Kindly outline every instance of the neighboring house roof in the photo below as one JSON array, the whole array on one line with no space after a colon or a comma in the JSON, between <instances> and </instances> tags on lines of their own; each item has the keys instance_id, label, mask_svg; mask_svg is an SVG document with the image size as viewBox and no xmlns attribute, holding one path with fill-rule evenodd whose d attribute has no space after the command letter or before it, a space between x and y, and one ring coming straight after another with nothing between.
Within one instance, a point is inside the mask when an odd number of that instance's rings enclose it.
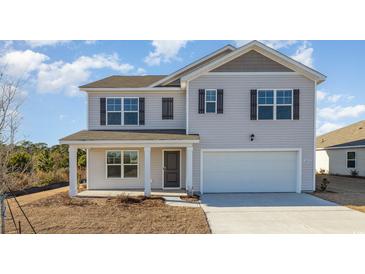
<instances>
[{"instance_id":1,"label":"neighboring house roof","mask_svg":"<svg viewBox=\"0 0 365 274\"><path fill-rule=\"evenodd\" d=\"M338 148L343 147L360 146L365 145L365 120L358 122L317 137L316 140L316 148Z\"/></svg>"},{"instance_id":2,"label":"neighboring house roof","mask_svg":"<svg viewBox=\"0 0 365 274\"><path fill-rule=\"evenodd\" d=\"M119 87L128 88L136 88L145 87L150 85L166 77L166 75L159 75L137 76L118 76L114 75L116 76L111 76L91 83L78 87L81 88L121 88Z\"/></svg>"},{"instance_id":3,"label":"neighboring house roof","mask_svg":"<svg viewBox=\"0 0 365 274\"><path fill-rule=\"evenodd\" d=\"M139 141L176 140L199 140L199 135L186 135L186 131L183 129L179 129L177 130L144 130L126 131L122 130L118 131L107 130L103 131L95 130L86 131L88 130L83 130L60 139L60 143L66 143L76 141L135 141Z\"/></svg>"},{"instance_id":4,"label":"neighboring house roof","mask_svg":"<svg viewBox=\"0 0 365 274\"><path fill-rule=\"evenodd\" d=\"M181 78L182 81L187 81L192 80L201 75L207 72L211 71L220 66L252 50L254 50L267 57L307 77L312 80L316 81L318 84L326 80L326 76L315 70L269 47L260 42L256 41L253 41L222 57L212 62L203 67L192 72L186 75Z\"/></svg>"}]
</instances>

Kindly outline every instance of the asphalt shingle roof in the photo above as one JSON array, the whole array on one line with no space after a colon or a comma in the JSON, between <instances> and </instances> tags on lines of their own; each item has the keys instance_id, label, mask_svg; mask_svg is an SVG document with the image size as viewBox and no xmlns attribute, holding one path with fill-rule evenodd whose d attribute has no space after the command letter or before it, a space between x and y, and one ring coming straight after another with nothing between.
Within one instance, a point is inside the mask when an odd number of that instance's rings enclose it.
<instances>
[{"instance_id":1,"label":"asphalt shingle roof","mask_svg":"<svg viewBox=\"0 0 365 274\"><path fill-rule=\"evenodd\" d=\"M137 76L119 76L115 75L84 85L79 87L82 88L135 88L146 87L160 80L165 77L167 76L165 75L159 75Z\"/></svg>"},{"instance_id":2,"label":"asphalt shingle roof","mask_svg":"<svg viewBox=\"0 0 365 274\"><path fill-rule=\"evenodd\" d=\"M319 148L333 147L348 146L353 146L358 145L365 144L365 120L358 122L342 128L336 130L320 136L316 137L316 147Z\"/></svg>"}]
</instances>

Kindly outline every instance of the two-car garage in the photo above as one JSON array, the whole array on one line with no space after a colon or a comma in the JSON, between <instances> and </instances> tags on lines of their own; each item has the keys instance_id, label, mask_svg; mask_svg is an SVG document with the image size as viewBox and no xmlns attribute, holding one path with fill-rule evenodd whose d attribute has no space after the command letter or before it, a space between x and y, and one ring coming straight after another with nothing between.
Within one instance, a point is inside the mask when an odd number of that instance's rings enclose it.
<instances>
[{"instance_id":1,"label":"two-car garage","mask_svg":"<svg viewBox=\"0 0 365 274\"><path fill-rule=\"evenodd\" d=\"M300 150L272 150L268 151L234 150L203 150L201 156L201 170L202 193L219 193L250 192L300 192L300 160Z\"/></svg>"}]
</instances>

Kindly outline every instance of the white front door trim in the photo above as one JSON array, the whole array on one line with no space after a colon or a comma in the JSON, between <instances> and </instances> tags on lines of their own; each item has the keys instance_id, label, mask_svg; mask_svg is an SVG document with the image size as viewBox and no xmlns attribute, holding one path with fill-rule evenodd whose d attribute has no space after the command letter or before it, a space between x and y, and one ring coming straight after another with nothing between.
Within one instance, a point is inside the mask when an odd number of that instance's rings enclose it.
<instances>
[{"instance_id":1,"label":"white front door trim","mask_svg":"<svg viewBox=\"0 0 365 274\"><path fill-rule=\"evenodd\" d=\"M200 154L200 193L204 195L203 186L203 153L206 152L256 152L254 151L261 152L266 152L264 151L270 152L274 151L281 152L286 152L290 151L297 152L297 178L296 191L297 193L301 193L302 179L302 149L300 148L254 148L250 149L248 148L244 149L241 148L237 149L201 149Z\"/></svg>"},{"instance_id":2,"label":"white front door trim","mask_svg":"<svg viewBox=\"0 0 365 274\"><path fill-rule=\"evenodd\" d=\"M162 177L162 189L165 190L165 189L170 190L177 189L181 189L181 185L182 163L181 165L182 159L182 149L162 149L162 161L161 165ZM166 151L179 151L179 187L165 187L164 184L164 152Z\"/></svg>"}]
</instances>

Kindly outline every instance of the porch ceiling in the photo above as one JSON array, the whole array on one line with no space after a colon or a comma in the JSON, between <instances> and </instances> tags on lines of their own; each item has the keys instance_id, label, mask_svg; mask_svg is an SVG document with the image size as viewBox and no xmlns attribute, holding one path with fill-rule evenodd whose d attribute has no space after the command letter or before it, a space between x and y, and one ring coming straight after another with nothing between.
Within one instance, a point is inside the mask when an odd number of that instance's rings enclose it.
<instances>
[{"instance_id":1,"label":"porch ceiling","mask_svg":"<svg viewBox=\"0 0 365 274\"><path fill-rule=\"evenodd\" d=\"M114 131L110 130L106 131L94 130L83 130L60 139L60 144L71 144L75 142L110 141L126 141L130 142L161 141L176 141L195 142L199 142L199 135L187 135L184 130L151 130L119 131Z\"/></svg>"}]
</instances>

